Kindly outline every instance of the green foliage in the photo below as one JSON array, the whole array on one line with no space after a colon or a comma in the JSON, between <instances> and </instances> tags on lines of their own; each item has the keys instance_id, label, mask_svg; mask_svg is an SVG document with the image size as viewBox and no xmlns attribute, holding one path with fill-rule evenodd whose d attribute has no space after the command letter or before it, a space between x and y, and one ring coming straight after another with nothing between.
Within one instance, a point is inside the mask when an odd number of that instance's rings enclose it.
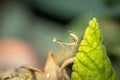
<instances>
[{"instance_id":1,"label":"green foliage","mask_svg":"<svg viewBox=\"0 0 120 80\"><path fill-rule=\"evenodd\" d=\"M92 19L94 20L91 20L88 27L85 32L83 39L80 44L80 46L76 55L74 61L73 67L72 80L117 80L116 76L113 70L110 62L107 56L105 48L103 44L102 45L102 40L100 30L97 22L95 18Z\"/></svg>"},{"instance_id":2,"label":"green foliage","mask_svg":"<svg viewBox=\"0 0 120 80\"><path fill-rule=\"evenodd\" d=\"M32 80L33 77L31 77L33 76L28 73L22 73L17 76L21 78L21 79L28 80Z\"/></svg>"}]
</instances>

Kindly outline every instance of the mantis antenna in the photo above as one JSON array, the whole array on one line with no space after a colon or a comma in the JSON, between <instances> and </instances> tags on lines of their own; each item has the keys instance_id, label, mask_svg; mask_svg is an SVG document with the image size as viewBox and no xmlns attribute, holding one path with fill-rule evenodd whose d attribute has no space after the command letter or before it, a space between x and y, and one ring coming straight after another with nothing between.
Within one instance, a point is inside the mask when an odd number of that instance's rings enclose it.
<instances>
[{"instance_id":1,"label":"mantis antenna","mask_svg":"<svg viewBox=\"0 0 120 80\"><path fill-rule=\"evenodd\" d=\"M73 34L75 33L70 32L70 36L72 37L74 42L65 42L61 41L56 38L53 38L53 42L56 42L61 45L63 49L65 48L64 45L72 46L76 46L78 43L78 39L77 35Z\"/></svg>"}]
</instances>

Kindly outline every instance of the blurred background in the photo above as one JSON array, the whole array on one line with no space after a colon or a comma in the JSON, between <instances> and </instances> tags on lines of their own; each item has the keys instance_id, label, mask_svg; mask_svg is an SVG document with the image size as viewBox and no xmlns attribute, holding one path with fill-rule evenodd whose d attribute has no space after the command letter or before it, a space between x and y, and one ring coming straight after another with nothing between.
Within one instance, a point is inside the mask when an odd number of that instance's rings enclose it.
<instances>
[{"instance_id":1,"label":"blurred background","mask_svg":"<svg viewBox=\"0 0 120 80\"><path fill-rule=\"evenodd\" d=\"M107 49L108 55L110 58L112 62L112 64L116 72L118 77L120 78L120 35L119 37L120 31L120 0L0 0L0 37L4 37L17 38L24 40L30 43L36 51L38 56L39 61L43 64L45 63L47 57L48 51L52 50L56 56L58 54L57 53L61 51L61 47L57 44L53 43L52 40L55 36L56 37L61 40L65 41L69 41L72 39L71 38L68 31L72 31L76 33L81 38L85 29L88 25L88 21L94 17L96 17L99 23L103 36L104 37L103 42Z\"/></svg>"}]
</instances>

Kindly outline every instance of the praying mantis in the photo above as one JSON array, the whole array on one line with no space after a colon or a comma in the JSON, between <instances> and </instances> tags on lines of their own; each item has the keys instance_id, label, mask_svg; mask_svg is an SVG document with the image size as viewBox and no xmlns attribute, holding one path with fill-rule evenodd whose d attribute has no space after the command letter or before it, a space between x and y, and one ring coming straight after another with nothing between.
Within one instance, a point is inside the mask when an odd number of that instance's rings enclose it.
<instances>
[{"instance_id":1,"label":"praying mantis","mask_svg":"<svg viewBox=\"0 0 120 80\"><path fill-rule=\"evenodd\" d=\"M17 77L21 77L18 75L26 75L28 76L24 76L24 79L20 78L22 79L16 79L19 80L70 80L70 77L67 72L65 68L70 64L73 63L74 57L70 57L66 59L59 64L58 62L57 64L56 58L54 56L52 51L51 51L48 53L48 57L45 65L44 70L41 70L37 68L33 67L29 65L22 65L21 67L17 68L17 71L23 69L26 71L30 72L26 74L25 72L17 74ZM72 53L73 53L73 50L71 48L73 46L77 46L78 44L78 40L79 42L78 38L74 33L70 32L70 36L73 38L73 42L65 42L61 41L56 38L53 38L53 42L57 42L63 49L64 50L60 53L65 57L66 57L65 53L65 49L64 45L66 45L70 47ZM2 80L13 80L12 78L16 77L16 75L13 76L15 77L8 77L8 76L1 79ZM16 72L15 69L14 72ZM26 77L28 78L25 78Z\"/></svg>"}]
</instances>

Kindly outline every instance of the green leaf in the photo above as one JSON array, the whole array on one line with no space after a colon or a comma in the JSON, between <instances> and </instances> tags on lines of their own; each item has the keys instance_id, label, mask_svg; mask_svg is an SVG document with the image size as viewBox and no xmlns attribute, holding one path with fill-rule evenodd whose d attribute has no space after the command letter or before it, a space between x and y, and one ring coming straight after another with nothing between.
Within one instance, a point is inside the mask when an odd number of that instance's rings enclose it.
<instances>
[{"instance_id":1,"label":"green leaf","mask_svg":"<svg viewBox=\"0 0 120 80\"><path fill-rule=\"evenodd\" d=\"M81 40L80 46L74 60L73 69L72 76L72 80L117 80L116 76L113 70L110 62L107 56L105 47L104 46L102 43L102 40L100 30L97 22L95 18L93 18L89 23L89 25L86 30L82 41Z\"/></svg>"},{"instance_id":2,"label":"green leaf","mask_svg":"<svg viewBox=\"0 0 120 80\"><path fill-rule=\"evenodd\" d=\"M24 80L32 80L33 78L31 74L27 73L21 73L17 76L20 78Z\"/></svg>"}]
</instances>

